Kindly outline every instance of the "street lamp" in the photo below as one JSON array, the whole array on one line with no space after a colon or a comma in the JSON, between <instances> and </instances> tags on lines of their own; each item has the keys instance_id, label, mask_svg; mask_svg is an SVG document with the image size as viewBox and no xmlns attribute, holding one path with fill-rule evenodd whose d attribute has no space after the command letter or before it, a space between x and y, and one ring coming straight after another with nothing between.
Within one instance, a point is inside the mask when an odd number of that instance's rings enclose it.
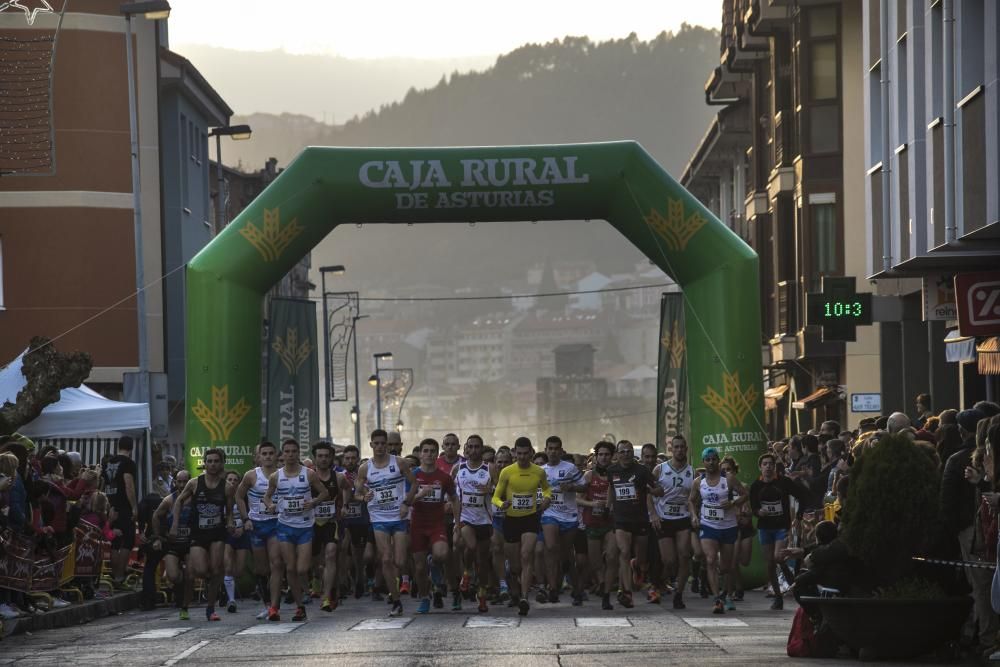
<instances>
[{"instance_id":1,"label":"street lamp","mask_svg":"<svg viewBox=\"0 0 1000 667\"><path fill-rule=\"evenodd\" d=\"M170 4L165 0L149 0L149 1L125 3L120 6L120 13L124 15L126 20L126 32L125 36L130 134L131 171L134 237L136 295L136 304L138 320L138 344L139 402L149 403L149 357L146 322L146 305L143 254L140 176L137 109L131 21L133 15L141 15L150 20L158 20L168 18L170 11Z\"/></svg>"},{"instance_id":2,"label":"street lamp","mask_svg":"<svg viewBox=\"0 0 1000 667\"><path fill-rule=\"evenodd\" d=\"M330 325L328 312L327 295L325 281L327 273L337 276L345 275L346 270L343 265L320 266L323 314L324 344L325 351L324 358L324 364L326 384L325 418L326 432L326 439L332 442L330 396L330 390L333 385L331 377L332 369L331 355L329 335ZM221 187L221 175L220 177L220 189Z\"/></svg>"},{"instance_id":3,"label":"street lamp","mask_svg":"<svg viewBox=\"0 0 1000 667\"><path fill-rule=\"evenodd\" d=\"M350 417L353 424L357 425L359 420L359 412L357 406L351 406Z\"/></svg>"},{"instance_id":4,"label":"street lamp","mask_svg":"<svg viewBox=\"0 0 1000 667\"><path fill-rule=\"evenodd\" d=\"M235 140L246 140L250 139L252 131L249 125L239 125L218 127L211 130L209 136L216 138L217 180L217 198L216 235L224 228L226 223L225 218L223 188L224 188L223 169L221 158L221 136L228 136Z\"/></svg>"},{"instance_id":5,"label":"street lamp","mask_svg":"<svg viewBox=\"0 0 1000 667\"><path fill-rule=\"evenodd\" d=\"M369 384L375 386L376 390L376 429L382 429L381 389L381 381L379 376L380 370L380 361L392 361L393 357L391 352L375 353L373 356L375 367L375 371L369 379Z\"/></svg>"}]
</instances>

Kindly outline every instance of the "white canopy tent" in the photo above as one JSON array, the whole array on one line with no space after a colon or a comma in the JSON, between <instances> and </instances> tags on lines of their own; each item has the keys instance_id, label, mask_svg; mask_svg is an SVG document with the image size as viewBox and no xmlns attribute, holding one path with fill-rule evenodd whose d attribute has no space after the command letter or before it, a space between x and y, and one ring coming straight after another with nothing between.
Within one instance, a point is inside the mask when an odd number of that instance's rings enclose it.
<instances>
[{"instance_id":1,"label":"white canopy tent","mask_svg":"<svg viewBox=\"0 0 1000 667\"><path fill-rule=\"evenodd\" d=\"M61 391L60 400L46 407L38 418L18 430L21 434L33 439L40 439L88 435L101 433L146 430L150 428L149 404L120 402L107 399L84 385L78 388L68 388ZM14 402L18 393L26 384L26 380L21 373L23 353L0 371L0 405L5 401Z\"/></svg>"}]
</instances>

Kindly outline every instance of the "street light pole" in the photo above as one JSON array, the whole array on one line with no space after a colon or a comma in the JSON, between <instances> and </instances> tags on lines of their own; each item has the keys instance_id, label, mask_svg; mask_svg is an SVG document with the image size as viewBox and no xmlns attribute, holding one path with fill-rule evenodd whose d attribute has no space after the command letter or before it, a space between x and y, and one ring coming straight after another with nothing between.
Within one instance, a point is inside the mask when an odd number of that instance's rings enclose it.
<instances>
[{"instance_id":1,"label":"street light pole","mask_svg":"<svg viewBox=\"0 0 1000 667\"><path fill-rule=\"evenodd\" d=\"M369 383L375 386L376 392L376 429L382 429L381 383L380 370L381 372L380 363L381 360L391 361L393 357L391 352L386 352L382 353L377 353L373 355L375 367L375 372L369 379Z\"/></svg>"},{"instance_id":2,"label":"street light pole","mask_svg":"<svg viewBox=\"0 0 1000 667\"><path fill-rule=\"evenodd\" d=\"M353 417L355 432L356 445L360 452L361 442L361 435L360 412L359 389L358 349L357 336L357 322L364 317L359 314L353 318L352 337L354 360L354 379L355 399Z\"/></svg>"},{"instance_id":3,"label":"street light pole","mask_svg":"<svg viewBox=\"0 0 1000 667\"><path fill-rule=\"evenodd\" d=\"M327 291L325 282L326 274L343 275L346 269L343 265L320 266L322 297L323 334L325 352L324 356L325 400L325 414L326 438L328 442L332 442L331 401L330 390L333 385L331 377L332 369L330 342L330 321L328 311Z\"/></svg>"},{"instance_id":4,"label":"street light pole","mask_svg":"<svg viewBox=\"0 0 1000 667\"><path fill-rule=\"evenodd\" d=\"M235 140L245 140L251 137L252 131L249 125L221 126L212 130L209 136L214 136L216 140L217 174L217 192L215 233L219 234L226 225L223 168L221 157L221 136L228 136Z\"/></svg>"}]
</instances>

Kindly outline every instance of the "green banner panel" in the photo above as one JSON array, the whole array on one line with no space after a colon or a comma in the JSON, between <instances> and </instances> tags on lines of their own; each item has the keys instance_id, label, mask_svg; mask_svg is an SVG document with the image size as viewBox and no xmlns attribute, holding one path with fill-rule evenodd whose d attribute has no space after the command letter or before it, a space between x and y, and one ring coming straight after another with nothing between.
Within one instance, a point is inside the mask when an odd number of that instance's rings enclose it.
<instances>
[{"instance_id":1,"label":"green banner panel","mask_svg":"<svg viewBox=\"0 0 1000 667\"><path fill-rule=\"evenodd\" d=\"M661 296L661 310L658 367L657 435L656 444L659 451L664 452L669 441L674 436L680 434L687 437L687 418L688 398L683 295L679 293L666 293Z\"/></svg>"},{"instance_id":2,"label":"green banner panel","mask_svg":"<svg viewBox=\"0 0 1000 667\"><path fill-rule=\"evenodd\" d=\"M316 303L308 300L281 298L272 298L269 320L269 336L266 354L268 364L266 433L269 440L277 445L289 438L295 439L306 448L319 439L319 384Z\"/></svg>"}]
</instances>

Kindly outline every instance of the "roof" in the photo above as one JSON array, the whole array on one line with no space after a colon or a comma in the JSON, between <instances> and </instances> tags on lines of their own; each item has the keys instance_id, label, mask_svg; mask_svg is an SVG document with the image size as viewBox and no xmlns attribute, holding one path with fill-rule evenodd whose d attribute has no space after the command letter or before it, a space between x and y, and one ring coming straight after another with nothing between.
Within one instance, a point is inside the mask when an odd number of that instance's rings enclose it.
<instances>
[{"instance_id":1,"label":"roof","mask_svg":"<svg viewBox=\"0 0 1000 667\"><path fill-rule=\"evenodd\" d=\"M208 117L210 125L219 126L227 125L234 112L220 95L189 60L165 47L160 47L161 64L160 73L160 84L166 87L177 87L186 92L186 96Z\"/></svg>"}]
</instances>

